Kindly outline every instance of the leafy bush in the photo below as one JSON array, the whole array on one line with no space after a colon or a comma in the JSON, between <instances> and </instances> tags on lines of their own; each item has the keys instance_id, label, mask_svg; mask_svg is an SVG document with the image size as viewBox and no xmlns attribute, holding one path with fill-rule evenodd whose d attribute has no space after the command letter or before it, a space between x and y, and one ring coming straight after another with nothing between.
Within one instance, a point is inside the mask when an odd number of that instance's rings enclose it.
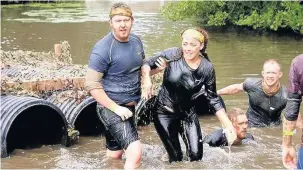
<instances>
[{"instance_id":1,"label":"leafy bush","mask_svg":"<svg viewBox=\"0 0 303 170\"><path fill-rule=\"evenodd\" d=\"M172 2L167 4L161 8L161 13L165 16L174 21L179 20L183 20L187 18L193 18L198 21L211 26L235 25L242 26L246 26L251 27L255 29L261 29L277 31L278 30L286 30L290 29L299 34L303 35L303 3L299 1L255 1L251 2L247 1L182 1L178 2Z\"/></svg>"}]
</instances>

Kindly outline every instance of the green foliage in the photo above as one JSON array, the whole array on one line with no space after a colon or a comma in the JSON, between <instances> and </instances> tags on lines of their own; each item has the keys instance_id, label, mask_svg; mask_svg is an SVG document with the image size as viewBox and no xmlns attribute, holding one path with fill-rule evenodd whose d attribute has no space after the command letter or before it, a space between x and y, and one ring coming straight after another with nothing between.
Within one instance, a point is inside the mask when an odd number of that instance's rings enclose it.
<instances>
[{"instance_id":1,"label":"green foliage","mask_svg":"<svg viewBox=\"0 0 303 170\"><path fill-rule=\"evenodd\" d=\"M216 26L220 26L225 25L225 18L227 18L228 14L225 12L220 11L215 14L210 16L209 19L208 24Z\"/></svg>"},{"instance_id":2,"label":"green foliage","mask_svg":"<svg viewBox=\"0 0 303 170\"><path fill-rule=\"evenodd\" d=\"M271 30L275 31L285 29L290 29L294 31L303 35L303 5L298 1L182 1L178 2L171 2L166 5L160 10L163 15L174 21L179 20L183 20L187 18L193 18L198 21L211 26L235 25L242 26L246 26L251 27L255 29L260 29Z\"/></svg>"}]
</instances>

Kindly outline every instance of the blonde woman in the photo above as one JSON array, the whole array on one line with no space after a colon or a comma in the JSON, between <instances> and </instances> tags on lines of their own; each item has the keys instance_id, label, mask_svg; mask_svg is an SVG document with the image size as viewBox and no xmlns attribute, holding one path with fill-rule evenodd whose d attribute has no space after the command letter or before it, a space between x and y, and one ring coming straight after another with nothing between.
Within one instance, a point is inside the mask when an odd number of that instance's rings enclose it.
<instances>
[{"instance_id":1,"label":"blonde woman","mask_svg":"<svg viewBox=\"0 0 303 170\"><path fill-rule=\"evenodd\" d=\"M220 98L216 93L216 84L215 71L213 66L210 62L201 52L206 48L205 41L207 37L206 31L200 28L189 28L181 33L182 41L181 48L171 48L164 51L153 57L148 58L142 68L142 73L143 89L142 93L144 98L150 98L152 94L152 84L150 76L151 72L161 65L160 63L167 62L164 74L163 82L155 103L154 114L154 123L156 130L168 153L169 157L169 162L178 161L182 161L183 155L178 136L180 133L187 148L187 154L191 161L197 161L202 159L203 153L202 136L198 116L196 112L196 106L195 99L202 95L205 95L210 105L225 128L227 128L229 143L236 139L236 134L232 124L225 112L224 105Z\"/></svg>"}]
</instances>

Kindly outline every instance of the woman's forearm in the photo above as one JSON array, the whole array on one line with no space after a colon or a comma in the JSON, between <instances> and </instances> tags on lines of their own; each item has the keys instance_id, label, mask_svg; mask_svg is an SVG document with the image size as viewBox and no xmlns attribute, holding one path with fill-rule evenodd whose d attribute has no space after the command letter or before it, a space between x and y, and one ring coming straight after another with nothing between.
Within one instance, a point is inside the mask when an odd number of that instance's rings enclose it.
<instances>
[{"instance_id":1,"label":"woman's forearm","mask_svg":"<svg viewBox=\"0 0 303 170\"><path fill-rule=\"evenodd\" d=\"M223 109L221 109L216 112L216 116L217 116L221 123L224 127L225 128L232 127L232 124L227 115L225 111L225 109L221 108Z\"/></svg>"},{"instance_id":2,"label":"woman's forearm","mask_svg":"<svg viewBox=\"0 0 303 170\"><path fill-rule=\"evenodd\" d=\"M157 68L150 71L150 76L153 75L154 75L162 71L164 69Z\"/></svg>"}]
</instances>

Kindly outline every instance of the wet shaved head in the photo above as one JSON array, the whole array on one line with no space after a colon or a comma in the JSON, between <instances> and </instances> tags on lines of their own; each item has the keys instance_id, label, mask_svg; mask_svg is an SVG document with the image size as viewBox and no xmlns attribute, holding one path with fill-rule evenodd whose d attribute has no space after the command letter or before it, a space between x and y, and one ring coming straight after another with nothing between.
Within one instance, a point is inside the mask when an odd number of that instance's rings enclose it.
<instances>
[{"instance_id":1,"label":"wet shaved head","mask_svg":"<svg viewBox=\"0 0 303 170\"><path fill-rule=\"evenodd\" d=\"M265 70L266 65L270 64L277 65L279 69L280 72L282 69L282 67L279 61L275 59L269 59L265 61L263 65L263 70Z\"/></svg>"}]
</instances>

